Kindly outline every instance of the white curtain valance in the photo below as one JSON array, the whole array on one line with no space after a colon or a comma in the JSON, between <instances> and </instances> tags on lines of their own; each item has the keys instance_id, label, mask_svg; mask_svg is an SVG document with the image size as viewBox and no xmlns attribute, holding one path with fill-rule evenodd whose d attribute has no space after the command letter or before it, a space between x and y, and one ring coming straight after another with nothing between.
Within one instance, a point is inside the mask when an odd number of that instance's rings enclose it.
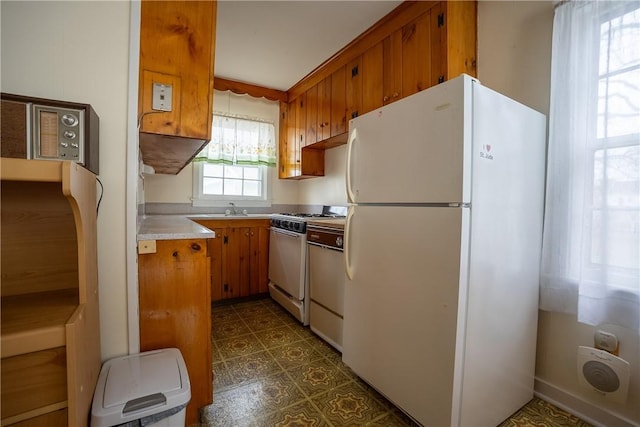
<instances>
[{"instance_id":1,"label":"white curtain valance","mask_svg":"<svg viewBox=\"0 0 640 427\"><path fill-rule=\"evenodd\" d=\"M271 123L246 118L213 114L212 137L210 143L195 157L193 161L242 165L257 165L276 166L276 151L275 126Z\"/></svg>"}]
</instances>

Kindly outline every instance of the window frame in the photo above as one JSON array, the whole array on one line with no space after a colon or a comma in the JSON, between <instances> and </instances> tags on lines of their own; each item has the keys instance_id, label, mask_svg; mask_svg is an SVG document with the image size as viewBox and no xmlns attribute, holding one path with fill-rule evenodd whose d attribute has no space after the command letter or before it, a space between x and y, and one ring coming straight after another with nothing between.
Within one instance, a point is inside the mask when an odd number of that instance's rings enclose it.
<instances>
[{"instance_id":1,"label":"window frame","mask_svg":"<svg viewBox=\"0 0 640 427\"><path fill-rule=\"evenodd\" d=\"M599 214L602 218L606 217L608 212L633 211L640 211L640 208L632 206L608 206L605 195L604 203L601 197L600 203L596 203L595 196L597 192L596 187L596 164L597 153L613 149L638 146L640 139L640 133L599 137L599 124L600 118L599 105L600 91L596 88L594 104L594 123L589 152L589 162L591 166L588 179L588 200L592 201L588 208L591 213L587 228L588 237L583 242L587 246L583 252L584 271L592 278L596 279L599 275L602 267L607 267L615 279L608 286L626 290L633 289L633 284L625 285L625 279L635 269L627 267L616 266L604 260L598 261L593 259L598 248L594 248L594 242L598 240L596 236L598 230L594 228L594 218ZM598 88L602 82L618 75L640 70L640 63L614 70L608 69L601 73L599 69L594 71L595 78L594 83ZM600 29L604 23L610 22L636 9L628 4L614 12L603 14L597 25ZM605 155L600 176L606 178L607 168ZM594 48L599 58L601 38ZM604 120L606 124L609 109L605 108ZM611 35L611 29L606 33Z\"/></svg>"},{"instance_id":2,"label":"window frame","mask_svg":"<svg viewBox=\"0 0 640 427\"><path fill-rule=\"evenodd\" d=\"M262 179L262 196L243 196L209 195L203 193L204 166L207 162L193 162L193 190L192 205L195 207L218 207L229 206L229 202L234 202L239 207L271 207L270 186L271 168L265 165L232 165L234 166L243 167L247 166L252 167L258 167L260 171Z\"/></svg>"}]
</instances>

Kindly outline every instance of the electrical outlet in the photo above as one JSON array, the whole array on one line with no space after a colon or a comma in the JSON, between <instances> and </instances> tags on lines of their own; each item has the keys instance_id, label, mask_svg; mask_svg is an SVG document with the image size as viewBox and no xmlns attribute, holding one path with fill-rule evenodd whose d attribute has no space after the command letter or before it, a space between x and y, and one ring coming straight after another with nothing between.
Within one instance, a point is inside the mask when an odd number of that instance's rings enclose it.
<instances>
[{"instance_id":1,"label":"electrical outlet","mask_svg":"<svg viewBox=\"0 0 640 427\"><path fill-rule=\"evenodd\" d=\"M595 347L598 349L604 350L617 355L618 347L618 341L617 337L613 334L600 330L599 330L594 334L594 339Z\"/></svg>"},{"instance_id":2,"label":"electrical outlet","mask_svg":"<svg viewBox=\"0 0 640 427\"><path fill-rule=\"evenodd\" d=\"M172 85L157 83L153 82L152 110L164 111L168 112L172 111Z\"/></svg>"}]
</instances>

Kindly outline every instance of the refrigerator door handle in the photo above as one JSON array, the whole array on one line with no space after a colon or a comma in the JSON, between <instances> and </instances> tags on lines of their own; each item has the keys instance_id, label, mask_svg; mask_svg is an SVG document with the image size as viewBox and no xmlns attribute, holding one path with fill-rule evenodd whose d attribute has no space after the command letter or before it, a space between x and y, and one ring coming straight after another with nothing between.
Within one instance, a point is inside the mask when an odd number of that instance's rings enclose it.
<instances>
[{"instance_id":1,"label":"refrigerator door handle","mask_svg":"<svg viewBox=\"0 0 640 427\"><path fill-rule=\"evenodd\" d=\"M350 203L354 203L354 195L352 190L351 181L351 177L352 153L354 144L356 139L357 131L355 128L350 131L349 138L347 143L346 180L346 186L348 201Z\"/></svg>"},{"instance_id":2,"label":"refrigerator door handle","mask_svg":"<svg viewBox=\"0 0 640 427\"><path fill-rule=\"evenodd\" d=\"M353 272L351 267L350 254L350 247L349 243L351 230L350 225L355 212L355 206L349 206L349 207L345 223L344 236L344 249L345 271L347 276L349 280L353 280Z\"/></svg>"}]
</instances>

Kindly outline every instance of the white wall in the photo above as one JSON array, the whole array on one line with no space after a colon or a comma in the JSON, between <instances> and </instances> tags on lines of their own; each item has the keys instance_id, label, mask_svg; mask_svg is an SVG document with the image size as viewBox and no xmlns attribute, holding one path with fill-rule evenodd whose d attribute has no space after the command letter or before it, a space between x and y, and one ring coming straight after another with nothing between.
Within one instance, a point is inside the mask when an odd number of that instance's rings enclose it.
<instances>
[{"instance_id":1,"label":"white wall","mask_svg":"<svg viewBox=\"0 0 640 427\"><path fill-rule=\"evenodd\" d=\"M191 203L193 175L192 165L188 164L178 175L146 175L144 184L145 202L150 203ZM271 121L275 124L276 136L276 142L279 138L279 106L278 102L269 101L263 98L255 98L245 95L237 95L230 92L215 91L214 98L214 112L232 113ZM296 182L278 179L276 168L270 168L270 176L271 196L273 204L298 204L298 187Z\"/></svg>"},{"instance_id":2,"label":"white wall","mask_svg":"<svg viewBox=\"0 0 640 427\"><path fill-rule=\"evenodd\" d=\"M640 338L635 331L612 325L602 325L595 327L577 322L575 315L540 311L536 370L536 376L539 381L538 388L553 399L583 414L584 419L591 417L605 425L623 426L617 419L604 423L610 413L640 425ZM631 380L626 404L619 404L609 401L598 393L584 388L577 382L577 346L594 346L594 334L598 329L611 333L618 337L620 344L619 356L631 364ZM606 413L595 411L589 405L595 406Z\"/></svg>"},{"instance_id":3,"label":"white wall","mask_svg":"<svg viewBox=\"0 0 640 427\"><path fill-rule=\"evenodd\" d=\"M549 110L550 64L551 60L551 38L553 14L553 3L549 1L480 1L478 5L478 77L482 84L502 93L547 115Z\"/></svg>"},{"instance_id":4,"label":"white wall","mask_svg":"<svg viewBox=\"0 0 640 427\"><path fill-rule=\"evenodd\" d=\"M325 176L318 178L312 178L300 181L300 191L299 204L324 205L342 205L346 206L347 202L345 175L346 171L346 146L344 145L325 151Z\"/></svg>"},{"instance_id":5,"label":"white wall","mask_svg":"<svg viewBox=\"0 0 640 427\"><path fill-rule=\"evenodd\" d=\"M551 45L553 18L553 5L551 1L480 1L478 8L478 78L483 84L507 95L548 115L549 108ZM606 418L611 414L640 423L640 339L635 332L622 328L603 324L600 329L616 334L621 341L620 356L631 363L632 379L627 403L622 405L609 402L596 393L580 386L577 379L577 349L578 345L593 346L593 333L599 328L578 323L575 316L541 311L539 320L536 374L538 381L536 389L544 393L544 397L554 399L558 404L578 413L584 418L607 425L621 425L619 420Z\"/></svg>"},{"instance_id":6,"label":"white wall","mask_svg":"<svg viewBox=\"0 0 640 427\"><path fill-rule=\"evenodd\" d=\"M125 175L126 153L129 18L129 2L7 1L0 2L1 24L1 90L5 92L92 104L100 118L100 178L105 188L98 218L98 249L102 358L106 358L127 353L127 322L125 260Z\"/></svg>"}]
</instances>

